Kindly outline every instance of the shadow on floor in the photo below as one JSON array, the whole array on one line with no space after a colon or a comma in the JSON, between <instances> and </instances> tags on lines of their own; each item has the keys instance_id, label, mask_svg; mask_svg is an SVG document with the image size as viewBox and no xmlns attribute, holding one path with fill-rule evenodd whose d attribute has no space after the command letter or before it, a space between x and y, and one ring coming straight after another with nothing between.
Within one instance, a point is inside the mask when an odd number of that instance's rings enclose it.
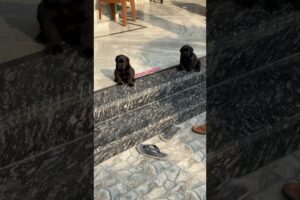
<instances>
[{"instance_id":1,"label":"shadow on floor","mask_svg":"<svg viewBox=\"0 0 300 200\"><path fill-rule=\"evenodd\" d=\"M114 79L114 70L112 69L101 69L100 71L108 78L113 81Z\"/></svg>"},{"instance_id":2,"label":"shadow on floor","mask_svg":"<svg viewBox=\"0 0 300 200\"><path fill-rule=\"evenodd\" d=\"M36 16L38 3L40 2L40 0L36 0L36 2L27 3L25 2L20 3L12 2L0 2L0 16L9 27L13 29L16 29L22 32L26 35L33 39L35 38L39 31L38 21Z\"/></svg>"},{"instance_id":3,"label":"shadow on floor","mask_svg":"<svg viewBox=\"0 0 300 200\"><path fill-rule=\"evenodd\" d=\"M172 4L177 6L183 9L195 14L199 14L203 16L206 16L206 7L203 6L199 4L193 3L186 3L174 1L173 3L172 1Z\"/></svg>"}]
</instances>

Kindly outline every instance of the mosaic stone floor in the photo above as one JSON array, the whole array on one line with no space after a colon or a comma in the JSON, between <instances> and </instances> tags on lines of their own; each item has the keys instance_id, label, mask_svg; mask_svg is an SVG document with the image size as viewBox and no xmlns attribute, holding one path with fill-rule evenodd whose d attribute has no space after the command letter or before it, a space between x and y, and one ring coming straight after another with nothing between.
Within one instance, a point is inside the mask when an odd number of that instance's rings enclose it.
<instances>
[{"instance_id":1,"label":"mosaic stone floor","mask_svg":"<svg viewBox=\"0 0 300 200\"><path fill-rule=\"evenodd\" d=\"M137 153L134 147L96 166L94 170L94 194L95 200L160 200L178 200L176 199L202 200L206 199L206 136L196 134L191 131L191 126L205 123L206 112L179 125L180 129L179 131L170 142L163 142L156 136L144 142L143 144L154 144L158 146L162 152L168 153L167 160L158 160L145 157Z\"/></svg>"},{"instance_id":2,"label":"mosaic stone floor","mask_svg":"<svg viewBox=\"0 0 300 200\"><path fill-rule=\"evenodd\" d=\"M194 51L198 57L202 57L206 55L206 15L205 11L206 1L202 0L168 0L161 4L159 2L136 6L138 11L137 15L139 19L135 22L129 20L129 26L124 28L118 23L111 21L98 21L95 26L95 36L94 46L95 50L94 91L116 84L113 81L113 73L115 66L115 56L119 54L124 54L130 57L132 65L135 69L137 73L153 67L167 68L175 65L179 63L179 58L180 54L179 49L185 44L189 44L194 47ZM98 20L98 16L95 14L95 20Z\"/></svg>"}]
</instances>

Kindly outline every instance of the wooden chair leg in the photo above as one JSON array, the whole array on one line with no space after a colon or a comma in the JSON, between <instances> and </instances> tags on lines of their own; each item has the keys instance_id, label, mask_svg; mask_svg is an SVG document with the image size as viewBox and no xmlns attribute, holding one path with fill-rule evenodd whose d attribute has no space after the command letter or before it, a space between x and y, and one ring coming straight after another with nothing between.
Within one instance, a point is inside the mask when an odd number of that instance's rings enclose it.
<instances>
[{"instance_id":1,"label":"wooden chair leg","mask_svg":"<svg viewBox=\"0 0 300 200\"><path fill-rule=\"evenodd\" d=\"M127 15L126 17L127 13L126 8L127 10L126 5L126 0L122 0L122 14L123 22L123 26L126 26L127 24Z\"/></svg>"},{"instance_id":2,"label":"wooden chair leg","mask_svg":"<svg viewBox=\"0 0 300 200\"><path fill-rule=\"evenodd\" d=\"M163 4L163 0L161 0L161 4Z\"/></svg>"},{"instance_id":3,"label":"wooden chair leg","mask_svg":"<svg viewBox=\"0 0 300 200\"><path fill-rule=\"evenodd\" d=\"M98 7L99 19L101 19L102 11L102 4L101 0L98 0Z\"/></svg>"},{"instance_id":4,"label":"wooden chair leg","mask_svg":"<svg viewBox=\"0 0 300 200\"><path fill-rule=\"evenodd\" d=\"M111 15L113 20L116 21L116 16L115 7L115 3L110 3L111 11Z\"/></svg>"},{"instance_id":5,"label":"wooden chair leg","mask_svg":"<svg viewBox=\"0 0 300 200\"><path fill-rule=\"evenodd\" d=\"M130 0L130 2L131 10L134 21L136 21L136 16L137 18L136 14L137 16L135 6L135 0Z\"/></svg>"}]
</instances>

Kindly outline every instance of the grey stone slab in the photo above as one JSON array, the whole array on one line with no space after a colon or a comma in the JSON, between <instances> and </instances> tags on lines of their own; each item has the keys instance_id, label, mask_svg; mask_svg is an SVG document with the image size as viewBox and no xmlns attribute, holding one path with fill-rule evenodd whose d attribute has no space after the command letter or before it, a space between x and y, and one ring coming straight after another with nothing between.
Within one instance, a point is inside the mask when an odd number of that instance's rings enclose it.
<instances>
[{"instance_id":1,"label":"grey stone slab","mask_svg":"<svg viewBox=\"0 0 300 200\"><path fill-rule=\"evenodd\" d=\"M299 123L295 123L295 124L291 126L284 129L279 130L267 136L259 138L243 145L238 146L236 149L228 149L228 151L223 151L223 154L216 155L210 154L213 152L209 152L207 165L208 169L208 183L210 186L209 191L209 195L213 195L217 187L219 187L224 183L232 178L238 178L250 173L274 161L290 153L296 149L300 140L299 135ZM284 132L286 134L281 134Z\"/></svg>"},{"instance_id":2,"label":"grey stone slab","mask_svg":"<svg viewBox=\"0 0 300 200\"><path fill-rule=\"evenodd\" d=\"M190 109L197 106L203 105L205 102L206 94L204 88L196 86L184 90L186 91L179 92L166 98L136 109L132 111L108 120L99 124L95 124L95 132L96 136L95 141L95 147L106 145L108 143L121 138L125 136L148 126L156 123L160 120L166 118L186 109Z\"/></svg>"},{"instance_id":3,"label":"grey stone slab","mask_svg":"<svg viewBox=\"0 0 300 200\"><path fill-rule=\"evenodd\" d=\"M21 162L0 169L0 199L6 199L16 200L23 199L55 199L59 200L72 199L79 199L88 200L93 198L93 138L91 136L76 141L72 143L52 150L38 156L29 158Z\"/></svg>"},{"instance_id":4,"label":"grey stone slab","mask_svg":"<svg viewBox=\"0 0 300 200\"><path fill-rule=\"evenodd\" d=\"M30 56L26 58L0 65L0 100L2 105L0 109L0 122L4 121L13 120L16 116L25 115L35 110L47 107L52 104L56 104L62 101L78 100L92 95L93 91L93 65L92 60L86 60L78 55L77 49L71 48L72 49L67 49L60 55L46 55L42 53Z\"/></svg>"},{"instance_id":5,"label":"grey stone slab","mask_svg":"<svg viewBox=\"0 0 300 200\"><path fill-rule=\"evenodd\" d=\"M201 74L196 72L192 73L182 72L177 72L175 68L172 68L137 80L134 88L130 88L123 86L116 86L99 91L95 93L95 124L113 117L124 113L147 104L167 97L178 92L193 86L197 85L205 87L205 76L202 72Z\"/></svg>"},{"instance_id":6,"label":"grey stone slab","mask_svg":"<svg viewBox=\"0 0 300 200\"><path fill-rule=\"evenodd\" d=\"M70 102L67 104L58 104L54 106L50 106L41 111L34 112L23 117L16 118L12 121L8 121L0 125L0 163L0 168L13 163L48 150L55 147L72 141L79 138L93 133L93 98L88 98L81 101L75 102Z\"/></svg>"},{"instance_id":7,"label":"grey stone slab","mask_svg":"<svg viewBox=\"0 0 300 200\"><path fill-rule=\"evenodd\" d=\"M293 57L269 66L255 73L251 73L215 88L208 89L207 96L207 107L208 119L210 130L210 136L207 143L210 152L221 148L225 149L227 145L230 146L237 146L241 143L251 141L251 139L265 135L270 135L272 131L276 132L280 129L287 127L292 123L296 123L299 119L299 100L300 95L298 89L300 74L298 68L300 64L299 55Z\"/></svg>"}]
</instances>

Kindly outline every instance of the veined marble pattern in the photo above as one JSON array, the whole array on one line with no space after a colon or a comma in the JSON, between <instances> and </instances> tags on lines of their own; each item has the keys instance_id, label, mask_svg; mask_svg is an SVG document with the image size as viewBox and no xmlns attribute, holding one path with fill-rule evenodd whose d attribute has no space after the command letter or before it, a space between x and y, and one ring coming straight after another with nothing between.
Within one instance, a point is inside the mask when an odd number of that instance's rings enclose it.
<instances>
[{"instance_id":1,"label":"veined marble pattern","mask_svg":"<svg viewBox=\"0 0 300 200\"><path fill-rule=\"evenodd\" d=\"M137 6L138 14L139 19L134 23L146 27L146 28L98 38L95 38L94 45L95 50L94 91L116 84L113 81L113 72L115 68L115 56L119 54L124 54L130 57L132 66L136 69L136 72L140 72L150 68L158 66L162 68L167 68L178 64L180 54L179 49L185 44L189 44L194 47L194 51L198 57L203 57L206 53L206 32L205 1L201 1L191 0L187 1L177 0L165 1L164 4L157 3L153 3L141 6ZM107 23L99 23L99 25L107 26ZM115 33L115 30L110 31Z\"/></svg>"},{"instance_id":2,"label":"veined marble pattern","mask_svg":"<svg viewBox=\"0 0 300 200\"><path fill-rule=\"evenodd\" d=\"M144 144L155 144L164 152L169 153L168 159L164 161L148 158L138 154L134 147L96 166L94 172L94 200L121 200L126 199L135 200L137 199L142 200L175 199L206 199L206 146L205 144L206 136L195 134L191 132L191 126L205 123L205 113L204 113L179 125L181 129L174 137L172 141L168 142L163 142L156 136L144 142Z\"/></svg>"},{"instance_id":3,"label":"veined marble pattern","mask_svg":"<svg viewBox=\"0 0 300 200\"><path fill-rule=\"evenodd\" d=\"M226 198L229 199L234 196L236 186L242 187L248 190L248 194L242 200L263 200L267 199L278 200L285 200L286 198L282 192L282 187L285 183L292 182L300 182L300 149L294 152L267 165L247 175L237 179L230 180L220 188L220 196L216 199L221 199L220 197L226 197L221 195L225 193L225 188L227 192ZM231 192L227 191L231 188Z\"/></svg>"}]
</instances>

